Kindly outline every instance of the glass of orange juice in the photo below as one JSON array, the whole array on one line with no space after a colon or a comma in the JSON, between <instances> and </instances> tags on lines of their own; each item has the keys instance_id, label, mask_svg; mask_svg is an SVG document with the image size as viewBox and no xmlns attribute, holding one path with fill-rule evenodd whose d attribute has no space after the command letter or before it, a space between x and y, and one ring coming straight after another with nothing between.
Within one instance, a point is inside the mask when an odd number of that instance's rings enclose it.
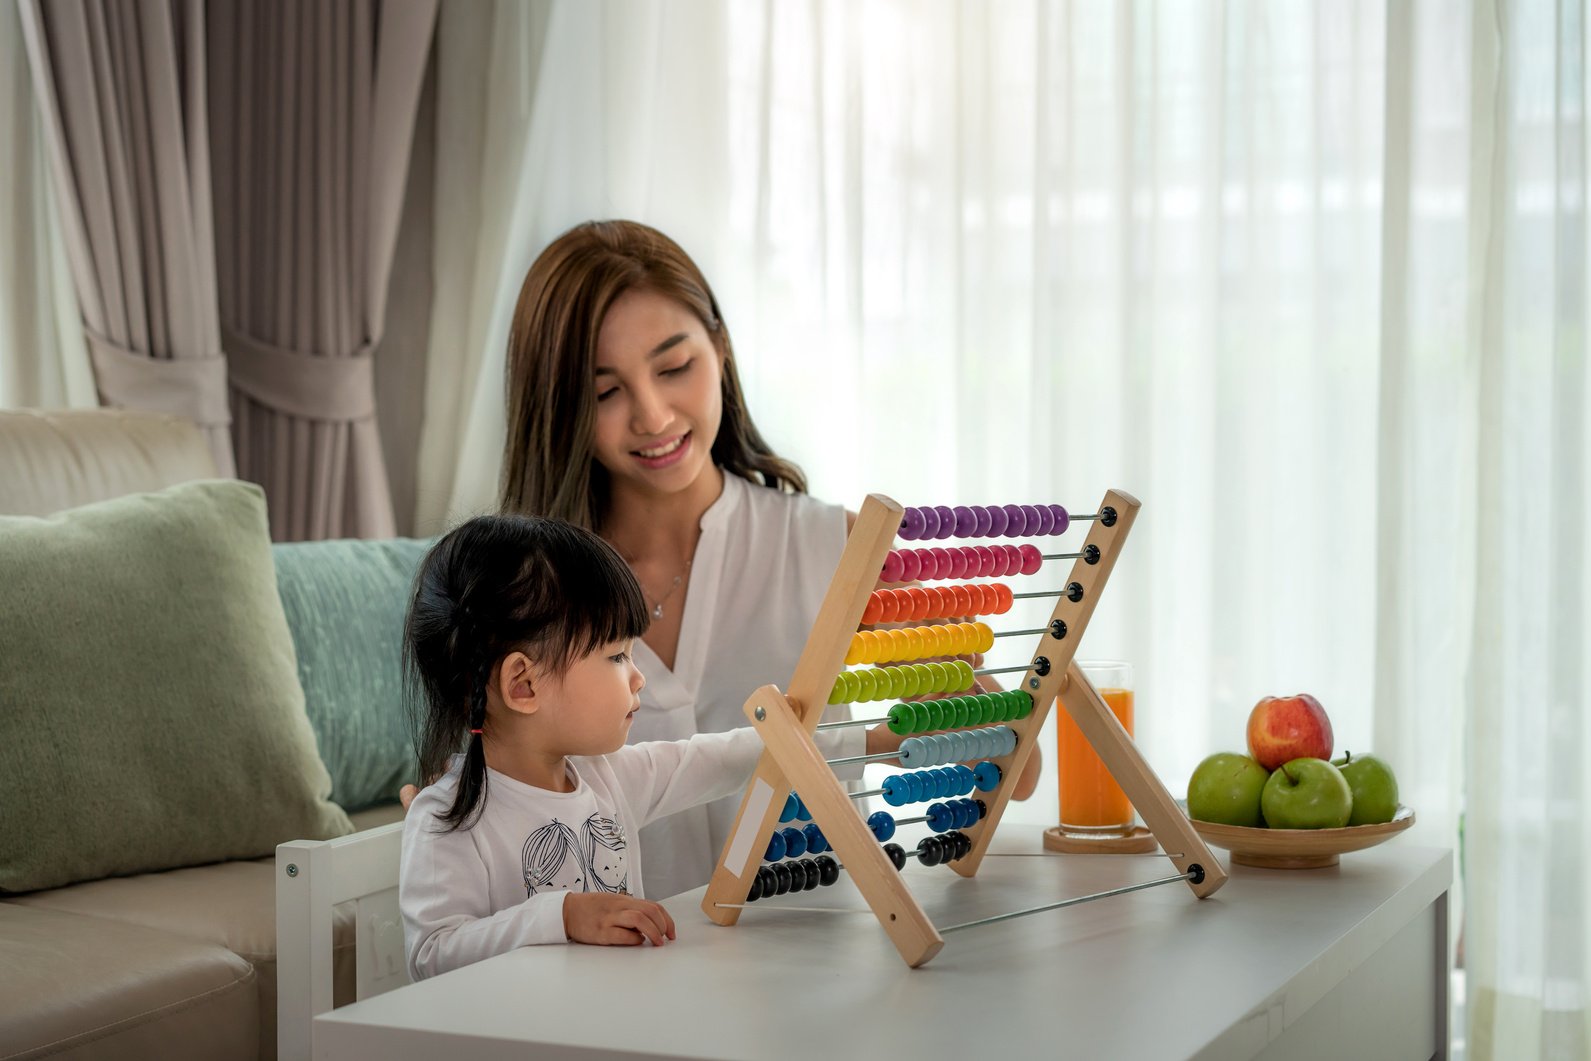
<instances>
[{"instance_id":1,"label":"glass of orange juice","mask_svg":"<svg viewBox=\"0 0 1591 1061\"><path fill-rule=\"evenodd\" d=\"M1057 704L1057 725L1060 831L1067 838L1120 838L1133 832L1134 808L1064 706ZM1131 737L1134 725L1134 698L1131 666L1125 662L1111 661L1078 662L1081 669Z\"/></svg>"}]
</instances>

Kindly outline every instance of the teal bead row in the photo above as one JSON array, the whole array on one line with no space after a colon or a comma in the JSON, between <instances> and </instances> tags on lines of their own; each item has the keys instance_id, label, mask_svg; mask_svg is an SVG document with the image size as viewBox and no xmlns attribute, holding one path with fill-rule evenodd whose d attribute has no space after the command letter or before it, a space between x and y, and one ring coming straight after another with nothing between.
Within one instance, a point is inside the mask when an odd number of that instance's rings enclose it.
<instances>
[{"instance_id":1,"label":"teal bead row","mask_svg":"<svg viewBox=\"0 0 1591 1061\"><path fill-rule=\"evenodd\" d=\"M947 662L917 663L841 672L835 681L828 700L830 704L848 703L905 698L943 692L958 692L971 688L976 680L971 664L961 659Z\"/></svg>"},{"instance_id":2,"label":"teal bead row","mask_svg":"<svg viewBox=\"0 0 1591 1061\"><path fill-rule=\"evenodd\" d=\"M889 711L887 725L891 732L900 735L981 726L1024 719L1031 714L1034 705L1031 695L1022 689L998 692L974 694L920 702L895 704Z\"/></svg>"}]
</instances>

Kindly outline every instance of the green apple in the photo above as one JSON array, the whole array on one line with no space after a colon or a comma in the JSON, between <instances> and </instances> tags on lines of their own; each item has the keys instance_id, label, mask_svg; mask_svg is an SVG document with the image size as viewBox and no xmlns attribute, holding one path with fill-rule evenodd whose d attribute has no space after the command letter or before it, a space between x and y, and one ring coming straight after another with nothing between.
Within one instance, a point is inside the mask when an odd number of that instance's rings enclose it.
<instances>
[{"instance_id":1,"label":"green apple","mask_svg":"<svg viewBox=\"0 0 1591 1061\"><path fill-rule=\"evenodd\" d=\"M1349 784L1353 797L1352 811L1348 824L1353 826L1384 823L1392 820L1398 808L1399 792L1394 773L1385 761L1371 754L1355 757L1346 750L1344 757L1333 761Z\"/></svg>"},{"instance_id":2,"label":"green apple","mask_svg":"<svg viewBox=\"0 0 1591 1061\"><path fill-rule=\"evenodd\" d=\"M1214 823L1252 827L1262 826L1260 802L1269 773L1250 756L1225 752L1209 755L1195 768L1188 783L1187 796L1188 813L1191 818Z\"/></svg>"},{"instance_id":3,"label":"green apple","mask_svg":"<svg viewBox=\"0 0 1591 1061\"><path fill-rule=\"evenodd\" d=\"M1298 758L1283 764L1271 774L1262 793L1262 810L1269 827L1277 829L1304 829L1337 828L1347 825L1352 814L1353 794L1349 784L1337 767L1321 758Z\"/></svg>"}]
</instances>

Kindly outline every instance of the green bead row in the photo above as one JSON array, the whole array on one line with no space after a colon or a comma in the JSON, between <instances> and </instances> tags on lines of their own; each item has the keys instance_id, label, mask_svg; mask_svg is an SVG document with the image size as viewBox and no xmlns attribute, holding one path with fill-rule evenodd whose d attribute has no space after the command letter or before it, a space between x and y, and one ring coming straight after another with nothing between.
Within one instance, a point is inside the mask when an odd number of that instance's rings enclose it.
<instances>
[{"instance_id":1,"label":"green bead row","mask_svg":"<svg viewBox=\"0 0 1591 1061\"><path fill-rule=\"evenodd\" d=\"M921 702L896 704L889 711L887 725L891 732L899 735L982 726L1023 719L1031 714L1033 703L1031 695L1022 689L998 692L975 694Z\"/></svg>"},{"instance_id":2,"label":"green bead row","mask_svg":"<svg viewBox=\"0 0 1591 1061\"><path fill-rule=\"evenodd\" d=\"M976 679L971 664L963 660L922 664L909 664L842 672L835 681L828 703L833 704L905 698L940 692L955 692L971 688Z\"/></svg>"}]
</instances>

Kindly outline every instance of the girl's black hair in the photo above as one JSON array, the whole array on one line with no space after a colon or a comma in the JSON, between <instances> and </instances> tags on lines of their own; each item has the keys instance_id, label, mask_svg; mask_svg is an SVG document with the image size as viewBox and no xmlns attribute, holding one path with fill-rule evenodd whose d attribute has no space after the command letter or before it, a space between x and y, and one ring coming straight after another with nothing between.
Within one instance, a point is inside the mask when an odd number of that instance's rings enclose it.
<instances>
[{"instance_id":1,"label":"girl's black hair","mask_svg":"<svg viewBox=\"0 0 1591 1061\"><path fill-rule=\"evenodd\" d=\"M482 740L477 732L485 723L487 686L496 663L519 650L556 675L601 646L641 636L650 620L639 584L619 554L599 536L562 520L512 515L487 515L471 519L441 538L422 561L405 623L404 662L409 681L411 720L422 783L432 782L446 771L448 759L464 746L466 757L454 803L440 818L451 830L469 825L485 797L486 775Z\"/></svg>"}]
</instances>

